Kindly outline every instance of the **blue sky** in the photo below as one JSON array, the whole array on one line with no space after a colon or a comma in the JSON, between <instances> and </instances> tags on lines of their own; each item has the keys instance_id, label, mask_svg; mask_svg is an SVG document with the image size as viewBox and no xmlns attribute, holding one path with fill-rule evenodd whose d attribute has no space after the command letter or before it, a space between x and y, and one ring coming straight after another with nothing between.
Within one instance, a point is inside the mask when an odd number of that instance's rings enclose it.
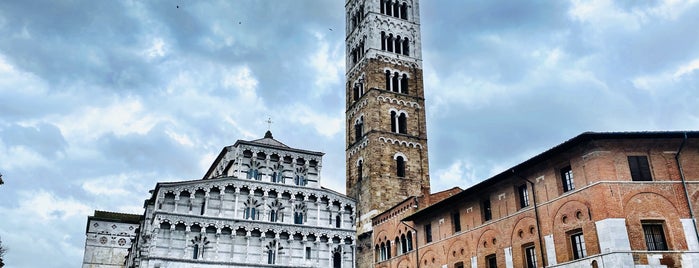
<instances>
[{"instance_id":1,"label":"blue sky","mask_svg":"<svg viewBox=\"0 0 699 268\"><path fill-rule=\"evenodd\" d=\"M0 1L0 171L6 184L0 186L0 238L9 251L6 256L8 267L77 267L82 260L86 217L95 209L140 213L143 202L157 181L200 179L220 149L237 141L260 138L267 129L266 119L271 116L274 137L293 147L325 152L322 185L344 193L344 1L310 0L278 1L75 1ZM421 18L432 189L436 191L456 186L467 187L585 131L699 130L699 1L574 0L570 1L437 1L421 2Z\"/></svg>"}]
</instances>

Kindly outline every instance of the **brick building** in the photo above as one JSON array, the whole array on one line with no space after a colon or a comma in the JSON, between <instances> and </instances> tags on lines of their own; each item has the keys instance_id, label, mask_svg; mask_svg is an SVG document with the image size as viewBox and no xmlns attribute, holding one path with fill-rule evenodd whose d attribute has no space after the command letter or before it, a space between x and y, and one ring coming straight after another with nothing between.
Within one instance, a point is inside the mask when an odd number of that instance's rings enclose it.
<instances>
[{"instance_id":1,"label":"brick building","mask_svg":"<svg viewBox=\"0 0 699 268\"><path fill-rule=\"evenodd\" d=\"M699 247L696 217L699 200L699 132L630 132L626 133L584 133L448 198L417 210L421 198L410 198L402 202L406 207L402 213L387 211L375 217L374 236L375 259L374 267L632 267L699 267ZM403 239L407 233L414 237Z\"/></svg>"}]
</instances>

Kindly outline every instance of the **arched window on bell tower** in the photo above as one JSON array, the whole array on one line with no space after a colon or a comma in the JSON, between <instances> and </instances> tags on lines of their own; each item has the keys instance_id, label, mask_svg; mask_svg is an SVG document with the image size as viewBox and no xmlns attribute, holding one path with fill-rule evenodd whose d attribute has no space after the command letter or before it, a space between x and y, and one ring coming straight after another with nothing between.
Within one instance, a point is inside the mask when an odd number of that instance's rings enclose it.
<instances>
[{"instance_id":1,"label":"arched window on bell tower","mask_svg":"<svg viewBox=\"0 0 699 268\"><path fill-rule=\"evenodd\" d=\"M392 52L394 51L394 38L393 34L389 34L387 38L387 51Z\"/></svg>"},{"instance_id":2,"label":"arched window on bell tower","mask_svg":"<svg viewBox=\"0 0 699 268\"><path fill-rule=\"evenodd\" d=\"M407 37L406 36L403 40L402 45L402 54L408 56L409 56L409 41Z\"/></svg>"},{"instance_id":3,"label":"arched window on bell tower","mask_svg":"<svg viewBox=\"0 0 699 268\"><path fill-rule=\"evenodd\" d=\"M398 35L395 40L395 52L399 54L401 54L401 47L402 40L400 35Z\"/></svg>"},{"instance_id":4,"label":"arched window on bell tower","mask_svg":"<svg viewBox=\"0 0 699 268\"><path fill-rule=\"evenodd\" d=\"M407 19L407 3L403 3L400 8L400 18L403 19Z\"/></svg>"},{"instance_id":5,"label":"arched window on bell tower","mask_svg":"<svg viewBox=\"0 0 699 268\"><path fill-rule=\"evenodd\" d=\"M391 121L391 131L395 133L403 134L407 134L407 113L403 111L390 111Z\"/></svg>"},{"instance_id":6,"label":"arched window on bell tower","mask_svg":"<svg viewBox=\"0 0 699 268\"><path fill-rule=\"evenodd\" d=\"M401 93L406 94L408 94L408 78L406 74L403 74L401 80Z\"/></svg>"},{"instance_id":7,"label":"arched window on bell tower","mask_svg":"<svg viewBox=\"0 0 699 268\"><path fill-rule=\"evenodd\" d=\"M400 88L399 80L399 76L398 72L396 72L393 74L392 81L392 91L395 92L400 92L399 86Z\"/></svg>"},{"instance_id":8,"label":"arched window on bell tower","mask_svg":"<svg viewBox=\"0 0 699 268\"><path fill-rule=\"evenodd\" d=\"M355 122L355 142L359 142L360 141L364 131L363 128L363 116L362 114Z\"/></svg>"},{"instance_id":9,"label":"arched window on bell tower","mask_svg":"<svg viewBox=\"0 0 699 268\"><path fill-rule=\"evenodd\" d=\"M357 179L358 181L362 181L363 175L363 159L359 159L357 163Z\"/></svg>"},{"instance_id":10,"label":"arched window on bell tower","mask_svg":"<svg viewBox=\"0 0 699 268\"><path fill-rule=\"evenodd\" d=\"M405 172L406 166L405 162L407 161L405 155L399 152L394 155L396 174L397 177L405 177Z\"/></svg>"}]
</instances>

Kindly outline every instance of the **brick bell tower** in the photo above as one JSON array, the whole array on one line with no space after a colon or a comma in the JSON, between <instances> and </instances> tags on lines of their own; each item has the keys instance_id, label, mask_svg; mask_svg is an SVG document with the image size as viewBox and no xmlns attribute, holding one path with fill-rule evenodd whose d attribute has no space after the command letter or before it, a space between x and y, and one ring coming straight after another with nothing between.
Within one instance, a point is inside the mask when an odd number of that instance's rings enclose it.
<instances>
[{"instance_id":1,"label":"brick bell tower","mask_svg":"<svg viewBox=\"0 0 699 268\"><path fill-rule=\"evenodd\" d=\"M347 195L357 200L357 267L371 267L373 262L372 231L371 218L411 196L429 195L430 190L421 47L419 8L419 0L346 0L346 56L346 139Z\"/></svg>"}]
</instances>

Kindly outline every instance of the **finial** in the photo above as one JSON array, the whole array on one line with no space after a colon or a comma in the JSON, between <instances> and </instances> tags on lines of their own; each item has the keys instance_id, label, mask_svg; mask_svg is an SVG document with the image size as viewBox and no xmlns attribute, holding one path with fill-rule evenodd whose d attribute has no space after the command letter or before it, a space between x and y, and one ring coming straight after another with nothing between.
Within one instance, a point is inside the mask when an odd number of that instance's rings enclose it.
<instances>
[{"instance_id":1,"label":"finial","mask_svg":"<svg viewBox=\"0 0 699 268\"><path fill-rule=\"evenodd\" d=\"M264 138L273 138L271 131L268 130L268 132L267 130L264 136Z\"/></svg>"}]
</instances>

